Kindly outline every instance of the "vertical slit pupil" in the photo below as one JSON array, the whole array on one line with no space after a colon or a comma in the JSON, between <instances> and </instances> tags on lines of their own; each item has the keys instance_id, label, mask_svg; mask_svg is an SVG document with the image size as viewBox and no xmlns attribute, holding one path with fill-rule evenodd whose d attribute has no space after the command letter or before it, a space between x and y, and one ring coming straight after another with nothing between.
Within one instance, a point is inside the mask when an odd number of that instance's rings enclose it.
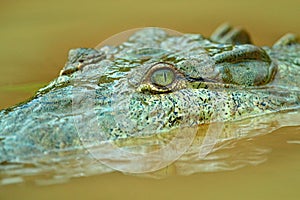
<instances>
[{"instance_id":1,"label":"vertical slit pupil","mask_svg":"<svg viewBox=\"0 0 300 200\"><path fill-rule=\"evenodd\" d=\"M164 78L165 83L167 80L167 75L165 71L163 72Z\"/></svg>"}]
</instances>

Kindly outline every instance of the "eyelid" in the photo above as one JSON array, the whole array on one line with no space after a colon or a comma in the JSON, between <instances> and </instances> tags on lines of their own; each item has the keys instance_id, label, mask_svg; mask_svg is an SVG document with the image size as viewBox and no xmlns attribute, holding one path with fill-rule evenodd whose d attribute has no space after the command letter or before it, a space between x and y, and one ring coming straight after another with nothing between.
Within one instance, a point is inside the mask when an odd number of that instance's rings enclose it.
<instances>
[{"instance_id":1,"label":"eyelid","mask_svg":"<svg viewBox=\"0 0 300 200\"><path fill-rule=\"evenodd\" d=\"M163 69L167 69L172 70L175 75L177 73L177 69L176 71L174 65L170 64L171 63L160 62L158 63L156 63L153 65L152 66L146 73L146 76L152 75L155 71Z\"/></svg>"}]
</instances>

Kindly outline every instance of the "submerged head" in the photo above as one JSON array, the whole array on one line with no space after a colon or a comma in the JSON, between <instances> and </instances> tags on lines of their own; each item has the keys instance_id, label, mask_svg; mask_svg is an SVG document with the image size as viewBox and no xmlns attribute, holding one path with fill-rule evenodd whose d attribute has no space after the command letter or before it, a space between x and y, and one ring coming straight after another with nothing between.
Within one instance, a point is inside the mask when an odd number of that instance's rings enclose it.
<instances>
[{"instance_id":1,"label":"submerged head","mask_svg":"<svg viewBox=\"0 0 300 200\"><path fill-rule=\"evenodd\" d=\"M84 121L94 121L97 125L97 130L105 133L103 137L107 139L126 138L130 136L147 135L167 131L173 128L198 125L218 121L236 120L270 111L270 97L257 90L272 81L276 72L276 65L262 48L249 44L236 45L215 43L199 35L189 34L173 36L160 29L151 28L139 31L134 34L125 42L117 46L106 46L96 49L76 49L70 51L68 61L56 83L50 87L46 87L45 91L57 90L59 84L72 89L72 107L73 113L85 113L86 118ZM80 124L80 120L75 124L80 130L86 127L84 123Z\"/></svg>"}]
</instances>

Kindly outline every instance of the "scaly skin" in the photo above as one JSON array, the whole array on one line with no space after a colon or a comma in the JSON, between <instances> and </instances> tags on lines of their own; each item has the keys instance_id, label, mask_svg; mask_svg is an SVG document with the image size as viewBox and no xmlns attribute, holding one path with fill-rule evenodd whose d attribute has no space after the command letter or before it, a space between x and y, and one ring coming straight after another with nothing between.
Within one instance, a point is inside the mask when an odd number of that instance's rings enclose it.
<instances>
[{"instance_id":1,"label":"scaly skin","mask_svg":"<svg viewBox=\"0 0 300 200\"><path fill-rule=\"evenodd\" d=\"M79 135L92 144L94 140L98 140L97 131L101 132L102 140L112 140L164 133L179 127L200 125L218 121L224 122L244 119L282 111L298 110L300 106L300 45L293 35L287 35L280 40L272 47L259 47L252 45L248 35L244 30L234 29L226 25L219 28L209 39L197 34L187 34L179 36L171 36L159 29L145 29L137 32L126 42L116 47L108 46L98 49L83 48L71 50L69 54L69 58L59 77L43 88L39 90L35 96L25 102L8 109L0 111L0 163L20 162L27 157L43 155L50 152L62 152L66 150L79 150L83 149ZM158 72L158 77L154 77L154 72Z\"/></svg>"}]
</instances>

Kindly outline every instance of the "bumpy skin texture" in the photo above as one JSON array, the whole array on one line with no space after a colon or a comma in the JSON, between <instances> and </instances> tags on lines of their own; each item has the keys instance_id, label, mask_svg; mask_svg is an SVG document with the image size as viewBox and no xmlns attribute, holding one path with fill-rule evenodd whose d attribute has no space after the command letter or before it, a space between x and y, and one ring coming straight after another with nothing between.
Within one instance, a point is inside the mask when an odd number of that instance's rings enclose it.
<instances>
[{"instance_id":1,"label":"bumpy skin texture","mask_svg":"<svg viewBox=\"0 0 300 200\"><path fill-rule=\"evenodd\" d=\"M78 150L83 149L81 141L85 135L90 142L99 139L91 124L97 124L96 129L102 133L102 140L117 140L121 138L158 134L180 127L201 125L217 121L233 121L253 117L258 117L265 114L299 109L300 105L300 45L293 35L287 35L280 40L272 47L259 47L252 45L248 35L244 30L234 29L225 25L217 30L209 39L197 34L186 34L178 36L170 36L163 30L154 28L141 30L132 35L127 41L118 46L106 46L99 49L82 48L70 50L68 60L59 77L43 88L38 91L36 95L29 100L16 106L0 111L0 163L13 162L19 162L24 157L32 155L43 155L49 152L62 152L66 150ZM152 74L159 72L156 80ZM171 84L164 85L164 81ZM81 130L86 132L78 134Z\"/></svg>"}]
</instances>

